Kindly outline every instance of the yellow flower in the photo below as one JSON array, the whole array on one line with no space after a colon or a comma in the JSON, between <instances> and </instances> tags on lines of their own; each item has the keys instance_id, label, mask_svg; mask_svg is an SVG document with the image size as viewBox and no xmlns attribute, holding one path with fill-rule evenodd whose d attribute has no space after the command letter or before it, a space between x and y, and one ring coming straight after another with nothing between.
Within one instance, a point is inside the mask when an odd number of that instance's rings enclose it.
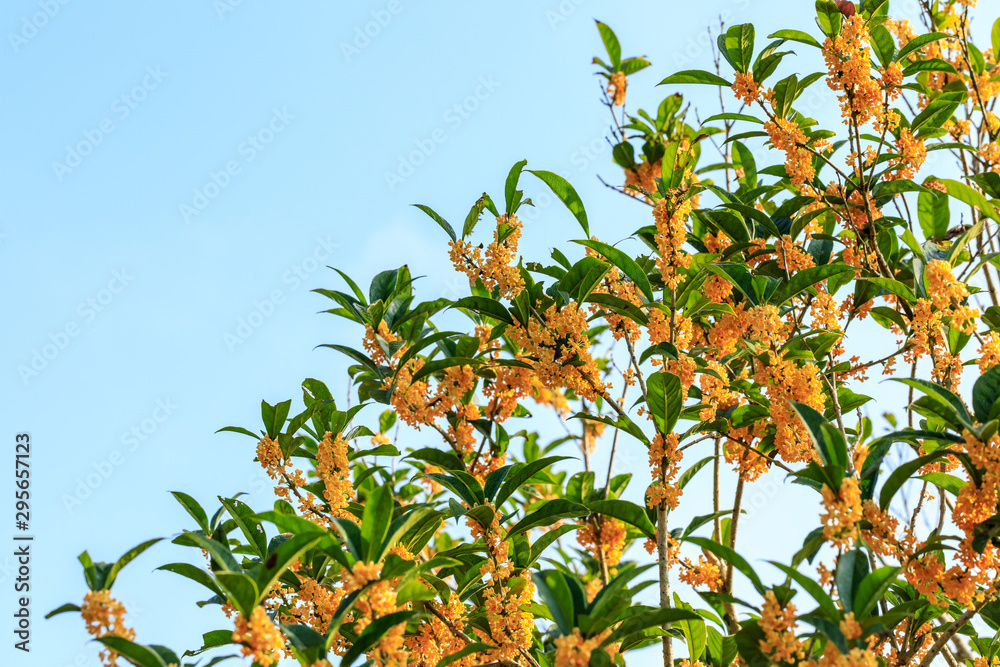
<instances>
[{"instance_id":1,"label":"yellow flower","mask_svg":"<svg viewBox=\"0 0 1000 667\"><path fill-rule=\"evenodd\" d=\"M278 629L271 621L263 607L258 606L254 608L249 619L245 618L243 614L239 614L235 622L235 629L232 636L233 642L244 644L240 650L244 656L252 658L263 667L269 667L277 663L278 658L274 655L286 646L284 637Z\"/></svg>"}]
</instances>

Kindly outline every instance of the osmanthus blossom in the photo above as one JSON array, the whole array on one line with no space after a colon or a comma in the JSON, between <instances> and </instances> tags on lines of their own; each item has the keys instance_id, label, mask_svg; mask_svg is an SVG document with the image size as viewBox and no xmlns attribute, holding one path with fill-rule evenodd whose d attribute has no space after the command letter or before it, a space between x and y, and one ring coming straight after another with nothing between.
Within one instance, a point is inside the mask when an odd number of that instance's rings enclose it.
<instances>
[{"instance_id":1,"label":"osmanthus blossom","mask_svg":"<svg viewBox=\"0 0 1000 667\"><path fill-rule=\"evenodd\" d=\"M273 484L274 508L251 508L236 496L211 513L190 495L174 493L193 521L173 541L200 551L200 561L163 567L207 588L232 625L231 649L265 667L287 658L309 667L367 659L379 667L498 664L507 667L629 665L634 649L653 648L667 667L732 667L738 664L794 664L816 667L923 666L937 659L1000 667L1000 657L985 638L948 639L1000 620L991 604L1000 594L1000 278L997 268L1000 186L1000 121L992 109L1000 90L995 48L976 48L969 29L974 0L942 0L920 28L893 17L885 3L819 0L817 29L778 30L763 47L750 24L728 26L715 45L715 71L687 70L662 78L663 99L653 110L627 110L648 60L625 57L611 27L597 24L607 55L596 59L618 178L604 184L629 212L610 221L587 217L590 197L556 173L514 164L499 195L478 197L459 230L428 206L419 205L449 237L444 256L469 287L465 297L423 300L407 265L375 274L366 292L342 273L347 288L317 291L335 303L329 312L356 327L328 346L347 358L351 400L346 405L319 379L304 380L301 412L289 401L260 407L264 429L224 428L253 438L252 456ZM90 591L79 608L91 635L104 642L104 664L154 649L164 665L181 664L168 648L139 645L109 587L120 569L151 545L144 543L110 566L81 557ZM744 512L776 478L814 495L815 516L793 553L750 559L740 554L761 529ZM542 211L553 226L575 217L582 233L544 254L527 253L526 174L540 182L568 211ZM835 93L841 119L828 127L812 118L802 93L815 84ZM723 105L711 116L686 105L676 86L716 85ZM789 42L818 51L825 71L799 78ZM910 395L899 405L869 383L888 378L902 382ZM957 171L928 161L931 151L955 155ZM777 151L779 164L761 165L765 150ZM650 583L656 599L637 596Z\"/></svg>"}]
</instances>

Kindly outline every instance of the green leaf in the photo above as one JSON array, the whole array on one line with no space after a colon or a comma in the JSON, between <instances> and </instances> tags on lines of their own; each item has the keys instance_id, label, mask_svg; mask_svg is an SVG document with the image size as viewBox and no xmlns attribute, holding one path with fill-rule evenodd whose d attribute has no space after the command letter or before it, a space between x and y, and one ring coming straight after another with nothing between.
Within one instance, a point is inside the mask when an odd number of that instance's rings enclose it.
<instances>
[{"instance_id":1,"label":"green leaf","mask_svg":"<svg viewBox=\"0 0 1000 667\"><path fill-rule=\"evenodd\" d=\"M855 594L859 591L861 582L870 571L869 564L863 549L857 548L843 554L838 558L835 576L839 597L845 609L855 609Z\"/></svg>"},{"instance_id":2,"label":"green leaf","mask_svg":"<svg viewBox=\"0 0 1000 667\"><path fill-rule=\"evenodd\" d=\"M507 324L513 324L514 321L508 310L498 301L486 297L476 296L468 296L460 299L454 303L452 307L457 308L464 308L492 318Z\"/></svg>"},{"instance_id":3,"label":"green leaf","mask_svg":"<svg viewBox=\"0 0 1000 667\"><path fill-rule=\"evenodd\" d=\"M266 432L269 438L276 439L281 432L290 409L291 401L287 400L272 406L262 400L262 415Z\"/></svg>"},{"instance_id":4,"label":"green leaf","mask_svg":"<svg viewBox=\"0 0 1000 667\"><path fill-rule=\"evenodd\" d=\"M994 55L1000 53L1000 17L993 24L991 32L991 42Z\"/></svg>"},{"instance_id":5,"label":"green leaf","mask_svg":"<svg viewBox=\"0 0 1000 667\"><path fill-rule=\"evenodd\" d=\"M365 653L373 646L392 628L408 621L419 614L415 611L400 611L381 616L368 625L353 643L341 660L340 667L350 667Z\"/></svg>"},{"instance_id":6,"label":"green leaf","mask_svg":"<svg viewBox=\"0 0 1000 667\"><path fill-rule=\"evenodd\" d=\"M746 560L731 548L722 545L707 538L695 537L687 537L685 541L699 546L731 564L749 579L759 593L763 595L766 590L757 574Z\"/></svg>"},{"instance_id":7,"label":"green leaf","mask_svg":"<svg viewBox=\"0 0 1000 667\"><path fill-rule=\"evenodd\" d=\"M650 611L643 611L629 616L601 643L602 647L621 641L624 637L649 628L662 626L669 623L687 620L701 620L700 616L691 611L675 608L662 608Z\"/></svg>"},{"instance_id":8,"label":"green leaf","mask_svg":"<svg viewBox=\"0 0 1000 667\"><path fill-rule=\"evenodd\" d=\"M587 256L575 263L565 275L557 283L559 291L565 292L578 302L584 302L593 290L597 287L610 270L611 266L607 263L595 257Z\"/></svg>"},{"instance_id":9,"label":"green leaf","mask_svg":"<svg viewBox=\"0 0 1000 667\"><path fill-rule=\"evenodd\" d=\"M725 37L725 47L738 72L746 72L751 67L754 42L754 28L751 23L730 26L726 32Z\"/></svg>"},{"instance_id":10,"label":"green leaf","mask_svg":"<svg viewBox=\"0 0 1000 667\"><path fill-rule=\"evenodd\" d=\"M160 656L149 647L137 644L125 638L110 635L95 639L139 667L166 667L166 664Z\"/></svg>"},{"instance_id":11,"label":"green leaf","mask_svg":"<svg viewBox=\"0 0 1000 667\"><path fill-rule=\"evenodd\" d=\"M672 433L683 407L683 398L681 384L679 378L671 373L661 371L650 375L647 380L647 392L650 412L653 416L658 432L665 435Z\"/></svg>"},{"instance_id":12,"label":"green leaf","mask_svg":"<svg viewBox=\"0 0 1000 667\"><path fill-rule=\"evenodd\" d=\"M515 164L511 169L506 180L505 187L505 195L506 211L508 215L513 215L513 211L517 185L522 170L528 161L525 159Z\"/></svg>"},{"instance_id":13,"label":"green leaf","mask_svg":"<svg viewBox=\"0 0 1000 667\"><path fill-rule=\"evenodd\" d=\"M566 179L552 172L536 170L526 170L542 180L573 214L581 225L586 236L590 238L589 226L587 215L582 202L575 189Z\"/></svg>"},{"instance_id":14,"label":"green leaf","mask_svg":"<svg viewBox=\"0 0 1000 667\"><path fill-rule=\"evenodd\" d=\"M767 561L784 572L814 598L826 614L831 618L836 618L840 615L835 602L816 581L793 568L775 561Z\"/></svg>"},{"instance_id":15,"label":"green leaf","mask_svg":"<svg viewBox=\"0 0 1000 667\"><path fill-rule=\"evenodd\" d=\"M703 70L686 70L671 75L662 80L658 85L675 84L702 84L731 87L732 83L717 75Z\"/></svg>"},{"instance_id":16,"label":"green leaf","mask_svg":"<svg viewBox=\"0 0 1000 667\"><path fill-rule=\"evenodd\" d=\"M655 539L655 528L643 508L633 502L622 500L611 499L593 501L587 504L587 508L593 513L611 517L625 522L637 528L649 539Z\"/></svg>"},{"instance_id":17,"label":"green leaf","mask_svg":"<svg viewBox=\"0 0 1000 667\"><path fill-rule=\"evenodd\" d=\"M262 595L266 595L272 586L292 563L299 559L303 553L314 547L323 539L325 535L318 535L314 532L294 535L280 544L273 552L267 555L263 562L263 567L255 573L257 586Z\"/></svg>"},{"instance_id":18,"label":"green leaf","mask_svg":"<svg viewBox=\"0 0 1000 667\"><path fill-rule=\"evenodd\" d=\"M524 568L528 568L539 559L546 548L555 542L563 535L567 533L578 529L581 526L573 524L574 525L564 525L547 531L540 536L531 546L528 562L523 564Z\"/></svg>"},{"instance_id":19,"label":"green leaf","mask_svg":"<svg viewBox=\"0 0 1000 667\"><path fill-rule=\"evenodd\" d=\"M452 241L457 241L458 239L454 228L443 218L429 207L421 204L413 204L411 205L418 208L424 212L446 231Z\"/></svg>"},{"instance_id":20,"label":"green leaf","mask_svg":"<svg viewBox=\"0 0 1000 667\"><path fill-rule=\"evenodd\" d=\"M482 360L466 357L448 357L443 359L439 359L427 362L412 376L411 381L413 383L417 382L428 376L435 374L445 369L460 366L465 366L476 367L482 364Z\"/></svg>"},{"instance_id":21,"label":"green leaf","mask_svg":"<svg viewBox=\"0 0 1000 667\"><path fill-rule=\"evenodd\" d=\"M532 573L532 579L535 583L539 596L545 604L563 635L571 634L576 624L576 616L572 593L566 581L566 577L563 573L551 570Z\"/></svg>"},{"instance_id":22,"label":"green leaf","mask_svg":"<svg viewBox=\"0 0 1000 667\"><path fill-rule=\"evenodd\" d=\"M770 299L771 303L780 306L804 290L827 278L855 270L851 266L838 262L807 268L795 273L788 282L777 289Z\"/></svg>"},{"instance_id":23,"label":"green leaf","mask_svg":"<svg viewBox=\"0 0 1000 667\"><path fill-rule=\"evenodd\" d=\"M941 386L922 379L899 378L892 379L912 387L928 395L947 411L955 422L956 430L961 431L960 425L970 429L974 428L973 421L962 401L957 395Z\"/></svg>"},{"instance_id":24,"label":"green leaf","mask_svg":"<svg viewBox=\"0 0 1000 667\"><path fill-rule=\"evenodd\" d=\"M616 71L621 67L621 49L620 44L613 30L605 24L599 21L595 21L608 54L613 69Z\"/></svg>"},{"instance_id":25,"label":"green leaf","mask_svg":"<svg viewBox=\"0 0 1000 667\"><path fill-rule=\"evenodd\" d=\"M881 509L885 510L888 506L895 494L910 477L915 472L927 464L947 454L947 450L941 450L918 458L899 465L886 480L881 490L879 497L879 504Z\"/></svg>"},{"instance_id":26,"label":"green leaf","mask_svg":"<svg viewBox=\"0 0 1000 667\"><path fill-rule=\"evenodd\" d=\"M806 404L788 401L806 427L814 446L819 454L824 466L839 466L846 469L848 462L848 451L842 437L832 437L823 426L828 423L822 414Z\"/></svg>"},{"instance_id":27,"label":"green leaf","mask_svg":"<svg viewBox=\"0 0 1000 667\"><path fill-rule=\"evenodd\" d=\"M508 530L508 538L524 532L532 528L550 525L562 519L586 516L588 512L585 506L563 499L545 501L537 510L528 515Z\"/></svg>"},{"instance_id":28,"label":"green leaf","mask_svg":"<svg viewBox=\"0 0 1000 667\"><path fill-rule=\"evenodd\" d=\"M192 497L182 492L170 492L174 497L195 520L200 528L207 533L210 531L207 514L200 504Z\"/></svg>"},{"instance_id":29,"label":"green leaf","mask_svg":"<svg viewBox=\"0 0 1000 667\"><path fill-rule=\"evenodd\" d=\"M498 509L525 483L541 471L559 461L571 458L564 456L551 456L518 466L508 474L497 494L494 504Z\"/></svg>"},{"instance_id":30,"label":"green leaf","mask_svg":"<svg viewBox=\"0 0 1000 667\"><path fill-rule=\"evenodd\" d=\"M237 526L255 549L257 554L263 558L267 551L267 540L266 533L250 507L236 499L225 499L219 495L219 500L233 518Z\"/></svg>"},{"instance_id":31,"label":"green leaf","mask_svg":"<svg viewBox=\"0 0 1000 667\"><path fill-rule=\"evenodd\" d=\"M44 618L47 619L51 618L56 615L68 612L74 612L78 613L82 610L78 605L67 603L53 610L46 614Z\"/></svg>"},{"instance_id":32,"label":"green leaf","mask_svg":"<svg viewBox=\"0 0 1000 667\"><path fill-rule=\"evenodd\" d=\"M261 595L254 580L248 574L233 572L218 572L215 576L230 602L244 617L249 618Z\"/></svg>"},{"instance_id":33,"label":"green leaf","mask_svg":"<svg viewBox=\"0 0 1000 667\"><path fill-rule=\"evenodd\" d=\"M588 240L579 240L574 242L594 250L604 257L631 279L636 286L649 301L654 301L653 291L647 275L632 258L622 251L603 242Z\"/></svg>"},{"instance_id":34,"label":"green leaf","mask_svg":"<svg viewBox=\"0 0 1000 667\"><path fill-rule=\"evenodd\" d=\"M935 32L918 36L913 39L901 47L895 57L895 61L900 62L904 60L907 56L926 45L938 40L948 38L947 34L940 32Z\"/></svg>"},{"instance_id":35,"label":"green leaf","mask_svg":"<svg viewBox=\"0 0 1000 667\"><path fill-rule=\"evenodd\" d=\"M444 657L437 663L436 667L445 667L467 656L487 652L495 649L492 646L481 642L473 642L466 645L458 651Z\"/></svg>"},{"instance_id":36,"label":"green leaf","mask_svg":"<svg viewBox=\"0 0 1000 667\"><path fill-rule=\"evenodd\" d=\"M918 220L925 238L932 240L943 240L947 233L950 221L950 213L948 203L948 198L941 193L919 193L918 198Z\"/></svg>"},{"instance_id":37,"label":"green leaf","mask_svg":"<svg viewBox=\"0 0 1000 667\"><path fill-rule=\"evenodd\" d=\"M745 147L741 142L733 142L734 151L738 161L739 167L744 171L744 175L743 179L746 183L748 188L752 189L757 187L757 170L756 163L750 150Z\"/></svg>"},{"instance_id":38,"label":"green leaf","mask_svg":"<svg viewBox=\"0 0 1000 667\"><path fill-rule=\"evenodd\" d=\"M1000 366L993 366L977 379L974 385L972 394L974 415L979 423L986 423L989 419L991 409L1000 397Z\"/></svg>"},{"instance_id":39,"label":"green leaf","mask_svg":"<svg viewBox=\"0 0 1000 667\"><path fill-rule=\"evenodd\" d=\"M937 179L940 183L944 184L949 195L977 209L995 221L1000 222L1000 217L990 202L981 193L965 184L951 179Z\"/></svg>"},{"instance_id":40,"label":"green leaf","mask_svg":"<svg viewBox=\"0 0 1000 667\"><path fill-rule=\"evenodd\" d=\"M376 488L374 492L369 496L364 504L364 508L361 525L362 547L368 556L367 561L372 563L388 532L389 526L392 520L394 503L392 486L384 485Z\"/></svg>"},{"instance_id":41,"label":"green leaf","mask_svg":"<svg viewBox=\"0 0 1000 667\"><path fill-rule=\"evenodd\" d=\"M866 619L876 607L877 603L885 594L896 579L902 568L885 566L874 571L863 578L854 597L853 610L856 618L860 621Z\"/></svg>"},{"instance_id":42,"label":"green leaf","mask_svg":"<svg viewBox=\"0 0 1000 667\"><path fill-rule=\"evenodd\" d=\"M812 36L805 32L797 30L786 29L777 31L768 36L769 39L783 39L803 43L817 48L821 48L821 44Z\"/></svg>"},{"instance_id":43,"label":"green leaf","mask_svg":"<svg viewBox=\"0 0 1000 667\"><path fill-rule=\"evenodd\" d=\"M227 546L198 532L192 532L186 531L181 534L183 538L188 539L193 542L199 547L207 551L215 563L225 571L236 572L241 572L242 569L231 553Z\"/></svg>"},{"instance_id":44,"label":"green leaf","mask_svg":"<svg viewBox=\"0 0 1000 667\"><path fill-rule=\"evenodd\" d=\"M198 567L188 563L172 563L161 566L155 569L172 572L178 574L201 584L220 597L225 597L224 593L220 588L218 583L210 573Z\"/></svg>"},{"instance_id":45,"label":"green leaf","mask_svg":"<svg viewBox=\"0 0 1000 667\"><path fill-rule=\"evenodd\" d=\"M142 543L131 549L119 558L111 567L106 577L104 584L104 588L110 589L112 586L119 572L130 562L150 547L164 538L155 538Z\"/></svg>"},{"instance_id":46,"label":"green leaf","mask_svg":"<svg viewBox=\"0 0 1000 667\"><path fill-rule=\"evenodd\" d=\"M967 484L967 482L953 475L939 472L933 472L918 476L917 478L933 484L943 490L951 493L957 497L959 493Z\"/></svg>"},{"instance_id":47,"label":"green leaf","mask_svg":"<svg viewBox=\"0 0 1000 667\"><path fill-rule=\"evenodd\" d=\"M467 215L463 225L462 239L472 234L481 217L486 204L485 193L484 196L479 198L474 204ZM372 299L373 303L376 300Z\"/></svg>"},{"instance_id":48,"label":"green leaf","mask_svg":"<svg viewBox=\"0 0 1000 667\"><path fill-rule=\"evenodd\" d=\"M895 53L895 44L889 30L881 25L879 25L871 29L871 43L874 51L879 61L883 67L888 67L892 60Z\"/></svg>"}]
</instances>

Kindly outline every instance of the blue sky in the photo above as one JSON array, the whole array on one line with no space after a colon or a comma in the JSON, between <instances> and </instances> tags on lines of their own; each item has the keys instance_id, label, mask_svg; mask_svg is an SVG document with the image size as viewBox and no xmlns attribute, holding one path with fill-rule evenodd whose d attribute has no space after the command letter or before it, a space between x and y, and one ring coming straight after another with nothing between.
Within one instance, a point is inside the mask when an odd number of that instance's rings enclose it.
<instances>
[{"instance_id":1,"label":"blue sky","mask_svg":"<svg viewBox=\"0 0 1000 667\"><path fill-rule=\"evenodd\" d=\"M579 0L489 3L388 1L345 3L203 0L185 3L88 3L66 0L8 0L1 14L0 71L10 93L2 109L0 272L6 316L0 324L4 358L0 373L5 440L24 430L32 434L33 631L31 655L13 654L13 664L59 667L97 665L96 653L77 616L42 621L40 616L61 603L81 601L85 586L75 556L86 548L96 560L111 560L145 538L172 535L192 524L167 491L186 491L214 509L214 496L246 491L255 507L272 502L248 438L213 432L229 424L258 428L259 402L298 397L301 379L319 377L342 396L347 388L344 362L318 343L359 344L360 332L319 311L330 303L309 290L340 285L331 264L365 285L376 272L408 262L423 297L459 296L463 288L448 264L444 233L409 203L423 203L459 222L483 189L498 194L510 165L520 159L571 178L584 199L595 235L613 243L646 222L649 210L601 187L595 176L621 181L604 140L608 121L589 59L604 53L592 19L599 18L616 29L626 55L647 55L655 66L633 78L628 107L654 109L667 91L652 85L677 69L711 68L707 29L720 13L728 23L756 22L759 47L768 33L787 26L815 32L810 1L727 0L693 3ZM226 626L215 609L192 606L203 595L196 585L153 567L197 555L164 543L131 565L115 586L142 643L162 643L179 650L198 647L201 632ZM745 525L814 524L807 497L777 479ZM527 216L523 254L543 258L552 246L581 232L562 206L547 206ZM636 450L622 460L639 468L633 491L641 493L645 454ZM713 114L714 89L682 91ZM813 116L830 119L837 112L829 96L813 102ZM771 544L745 544L750 558L774 557ZM11 559L0 556L2 586L11 586ZM546 189L526 176L526 196L541 197ZM772 164L774 155L759 151L758 164ZM694 502L683 516L706 513ZM416 436L404 446L429 445Z\"/></svg>"}]
</instances>

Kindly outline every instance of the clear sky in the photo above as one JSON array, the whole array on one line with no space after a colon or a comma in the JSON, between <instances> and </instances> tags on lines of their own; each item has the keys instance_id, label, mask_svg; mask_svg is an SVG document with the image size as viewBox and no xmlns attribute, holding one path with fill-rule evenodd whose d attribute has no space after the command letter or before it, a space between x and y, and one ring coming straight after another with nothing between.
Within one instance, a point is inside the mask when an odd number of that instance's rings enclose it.
<instances>
[{"instance_id":1,"label":"clear sky","mask_svg":"<svg viewBox=\"0 0 1000 667\"><path fill-rule=\"evenodd\" d=\"M409 263L422 297L459 296L464 288L448 265L444 233L410 203L424 203L458 223L481 192L501 193L507 171L519 158L572 179L587 206L593 233L613 243L647 221L648 210L602 187L595 176L621 182L604 139L608 121L590 59L604 53L592 19L602 19L616 29L626 55L647 55L655 66L633 77L628 107L654 109L668 91L652 85L675 70L711 67L707 30L721 13L727 24L756 22L759 48L769 33L786 26L817 33L807 0L711 0L699 2L565 0L419 3L412 0L270 3L257 0L88 4L79 0L7 0L0 14L0 73L5 84L0 159L0 281L5 317L0 321L2 436L12 451L18 431L32 436L32 652L29 658L10 649L12 557L0 554L2 663L64 667L99 664L79 617L40 618L62 602L80 602L86 588L75 556L86 548L96 560L111 560L146 538L172 535L193 525L167 491L186 491L214 510L216 494L250 493L249 503L262 509L272 501L247 437L213 433L226 424L259 428L259 402L298 398L301 379L316 376L343 396L348 388L344 362L320 343L359 344L361 332L320 311L331 303L309 290L340 285L331 264L366 285L375 272ZM160 563L192 559L197 553L163 543L128 567L115 586L141 642L196 649L202 632L228 626L215 608L195 608L204 590L177 575L151 571ZM777 529L777 536L745 545L750 558L782 557L773 544L797 544L816 520L809 496L776 478L745 525ZM562 206L548 206L529 216L521 251L536 258L581 230ZM619 463L636 471L635 494L649 482L642 451L631 451ZM711 116L716 89L682 89ZM837 111L829 95L811 101L812 116L831 118ZM545 187L526 176L526 196L542 196ZM705 506L690 502L681 517L706 513ZM774 163L774 154L760 150L759 165ZM894 16L913 16L914 7L900 7ZM0 468L12 480L9 453ZM403 446L423 446L419 435Z\"/></svg>"}]
</instances>

